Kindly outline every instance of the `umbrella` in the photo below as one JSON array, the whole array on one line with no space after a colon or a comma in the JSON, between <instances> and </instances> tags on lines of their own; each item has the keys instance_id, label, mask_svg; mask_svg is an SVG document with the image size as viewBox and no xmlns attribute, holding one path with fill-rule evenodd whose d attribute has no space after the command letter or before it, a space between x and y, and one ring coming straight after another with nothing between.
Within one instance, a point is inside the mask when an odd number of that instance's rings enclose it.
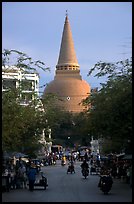
<instances>
[{"instance_id":1,"label":"umbrella","mask_svg":"<svg viewBox=\"0 0 134 204\"><path fill-rule=\"evenodd\" d=\"M100 158L102 161L107 160L108 160L108 157L106 156L101 156Z\"/></svg>"},{"instance_id":2,"label":"umbrella","mask_svg":"<svg viewBox=\"0 0 134 204\"><path fill-rule=\"evenodd\" d=\"M12 157L13 156L15 156L15 158L26 157L27 157L29 156L25 154L20 152L16 152L18 153L13 153Z\"/></svg>"}]
</instances>

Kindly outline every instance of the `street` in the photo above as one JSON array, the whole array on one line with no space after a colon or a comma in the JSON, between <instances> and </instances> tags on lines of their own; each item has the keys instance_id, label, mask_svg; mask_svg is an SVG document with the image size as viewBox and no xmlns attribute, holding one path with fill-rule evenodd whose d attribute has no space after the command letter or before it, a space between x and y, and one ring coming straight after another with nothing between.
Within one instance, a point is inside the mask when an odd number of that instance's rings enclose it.
<instances>
[{"instance_id":1,"label":"street","mask_svg":"<svg viewBox=\"0 0 134 204\"><path fill-rule=\"evenodd\" d=\"M108 195L104 195L100 190L98 187L99 177L99 175L89 175L87 179L84 178L81 173L81 169L80 166L81 162L76 161L75 166L75 173L70 174L69 172L67 175L67 165L63 166L61 166L60 160L58 160L56 165L54 166L46 166L42 167L42 170L45 174L48 180L48 186L46 190L42 189L44 188L36 187L35 189L32 193L27 189L20 189L10 190L10 192L6 192L2 193L2 202L132 202L132 189L129 185L122 181L118 179L114 179L113 182L113 186L111 190Z\"/></svg>"}]
</instances>

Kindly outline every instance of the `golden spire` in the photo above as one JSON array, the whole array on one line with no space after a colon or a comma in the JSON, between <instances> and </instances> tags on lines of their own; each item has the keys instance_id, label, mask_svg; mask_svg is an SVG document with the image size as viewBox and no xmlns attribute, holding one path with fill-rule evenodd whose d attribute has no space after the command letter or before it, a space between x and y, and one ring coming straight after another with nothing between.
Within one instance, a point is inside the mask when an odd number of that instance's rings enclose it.
<instances>
[{"instance_id":1,"label":"golden spire","mask_svg":"<svg viewBox=\"0 0 134 204\"><path fill-rule=\"evenodd\" d=\"M68 13L66 9L66 15L65 20L64 27L63 31L61 44L59 57L57 66L55 67L58 69L72 69L73 66L73 69L79 69L79 65L76 57L76 53L75 52L73 39L71 29L68 18Z\"/></svg>"}]
</instances>

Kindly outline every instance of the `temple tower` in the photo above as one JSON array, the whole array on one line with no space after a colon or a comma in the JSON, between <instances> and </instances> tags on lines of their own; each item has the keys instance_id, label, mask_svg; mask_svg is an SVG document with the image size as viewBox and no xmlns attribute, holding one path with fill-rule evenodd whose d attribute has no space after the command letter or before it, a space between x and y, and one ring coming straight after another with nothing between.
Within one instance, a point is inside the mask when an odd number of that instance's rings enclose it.
<instances>
[{"instance_id":1,"label":"temple tower","mask_svg":"<svg viewBox=\"0 0 134 204\"><path fill-rule=\"evenodd\" d=\"M46 94L52 93L56 95L61 99L59 102L60 106L61 106L67 111L74 112L72 113L77 113L81 112L86 108L81 104L82 100L86 98L90 93L90 87L88 83L86 81L82 80L82 78L80 74L80 70L75 51L73 39L70 25L68 17L68 14L66 14L61 43L59 56L57 65L56 66L56 70L54 80L49 83L46 87L44 91L44 98Z\"/></svg>"}]
</instances>

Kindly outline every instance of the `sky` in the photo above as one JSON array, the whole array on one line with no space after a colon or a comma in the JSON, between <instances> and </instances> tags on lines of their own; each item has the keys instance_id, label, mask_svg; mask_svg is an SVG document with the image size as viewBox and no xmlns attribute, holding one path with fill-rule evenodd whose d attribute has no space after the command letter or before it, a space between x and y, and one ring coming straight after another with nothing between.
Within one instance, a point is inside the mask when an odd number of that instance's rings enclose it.
<instances>
[{"instance_id":1,"label":"sky","mask_svg":"<svg viewBox=\"0 0 134 204\"><path fill-rule=\"evenodd\" d=\"M82 79L87 81L92 88L99 87L101 82L105 82L106 78L99 79L93 76L95 75L87 76L90 69L99 61L112 62L116 62L120 60L123 60L132 56L132 2L2 2L2 49L13 49L21 51L32 57L33 60L42 60L46 65L46 67L50 67L50 71L43 72L42 70L39 71L40 77L40 86L42 86L54 79L56 66L58 61L62 35L66 12L67 10L73 38L77 59L80 66L80 72ZM40 94L44 92L44 87L40 89Z\"/></svg>"}]
</instances>

